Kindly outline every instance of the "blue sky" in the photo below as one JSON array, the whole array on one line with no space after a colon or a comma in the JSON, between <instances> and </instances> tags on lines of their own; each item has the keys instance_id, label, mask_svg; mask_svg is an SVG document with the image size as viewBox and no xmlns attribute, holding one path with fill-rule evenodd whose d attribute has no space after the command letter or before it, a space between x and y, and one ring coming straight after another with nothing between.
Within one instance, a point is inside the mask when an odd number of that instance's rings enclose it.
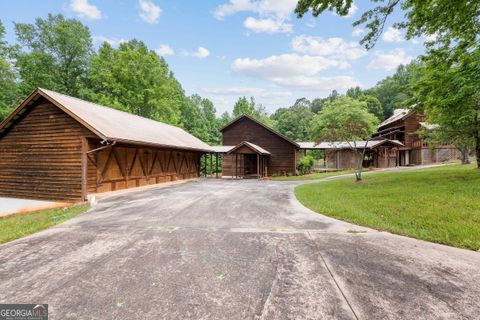
<instances>
[{"instance_id":1,"label":"blue sky","mask_svg":"<svg viewBox=\"0 0 480 320\"><path fill-rule=\"evenodd\" d=\"M391 28L392 24L401 18L401 12L395 13L387 23L387 29L373 50L366 52L358 43L365 28L354 28L351 23L373 4L368 0L357 0L348 17L340 17L328 12L316 18L306 15L301 21L292 14L297 0L219 0L214 1L120 0L52 0L48 1L28 0L3 0L0 5L0 18L7 28L7 41L14 42L13 22L32 23L36 17L45 17L49 13L61 13L68 17L79 19L90 28L96 47L104 40L116 45L121 41L136 38L143 41L152 49L163 55L188 94L197 93L212 100L215 104L218 113L231 110L236 99L242 95L253 96L271 112L280 107L290 106L297 98L306 97L310 99L327 96L333 88L343 93L348 87L358 85L366 89L393 72L398 64L408 62L423 52L423 40L405 41L402 31Z\"/></svg>"}]
</instances>

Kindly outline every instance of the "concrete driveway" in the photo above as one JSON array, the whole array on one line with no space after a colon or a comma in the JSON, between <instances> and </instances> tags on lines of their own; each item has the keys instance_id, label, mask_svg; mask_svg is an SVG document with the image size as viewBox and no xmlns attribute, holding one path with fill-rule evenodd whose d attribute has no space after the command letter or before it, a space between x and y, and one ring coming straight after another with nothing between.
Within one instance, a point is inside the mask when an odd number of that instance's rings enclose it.
<instances>
[{"instance_id":1,"label":"concrete driveway","mask_svg":"<svg viewBox=\"0 0 480 320\"><path fill-rule=\"evenodd\" d=\"M301 206L295 199L292 191L295 183L258 181L202 180L184 184L121 195L101 201L95 209L56 227L16 241L0 246L0 303L49 303L50 319L478 319L480 312L480 253L443 246L375 231L345 223L314 213Z\"/></svg>"}]
</instances>

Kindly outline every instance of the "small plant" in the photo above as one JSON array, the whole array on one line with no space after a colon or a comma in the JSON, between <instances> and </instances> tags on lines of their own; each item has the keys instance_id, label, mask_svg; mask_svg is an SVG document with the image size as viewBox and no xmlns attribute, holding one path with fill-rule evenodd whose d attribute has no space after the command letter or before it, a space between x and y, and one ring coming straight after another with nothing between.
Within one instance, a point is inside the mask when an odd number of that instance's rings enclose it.
<instances>
[{"instance_id":1,"label":"small plant","mask_svg":"<svg viewBox=\"0 0 480 320\"><path fill-rule=\"evenodd\" d=\"M311 156L305 156L305 157L301 159L300 163L298 164L297 169L300 175L304 175L310 173L311 173L314 163L314 158Z\"/></svg>"}]
</instances>

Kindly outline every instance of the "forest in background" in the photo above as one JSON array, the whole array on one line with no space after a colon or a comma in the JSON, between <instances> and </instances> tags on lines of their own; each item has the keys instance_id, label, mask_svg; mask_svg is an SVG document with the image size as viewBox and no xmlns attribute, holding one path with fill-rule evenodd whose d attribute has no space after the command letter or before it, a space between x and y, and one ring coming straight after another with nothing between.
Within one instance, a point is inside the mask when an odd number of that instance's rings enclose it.
<instances>
[{"instance_id":1,"label":"forest in background","mask_svg":"<svg viewBox=\"0 0 480 320\"><path fill-rule=\"evenodd\" d=\"M231 111L217 116L214 104L209 100L197 94L187 95L164 59L153 50L149 50L143 42L135 39L122 43L116 48L105 42L95 51L89 28L76 19L67 19L61 15L50 15L46 18L39 18L32 24L14 22L17 43L11 44L4 41L5 29L0 20L0 121L4 119L20 102L38 86L135 114L181 127L211 145L221 144L221 136L218 129L241 114L249 114L296 141L310 141L314 139L310 130L312 119L323 110L325 106L343 96L361 102L364 107L380 121L390 116L395 108L405 106L413 96L409 84L415 76L418 62L414 62L407 66L400 65L394 74L380 81L373 87L365 90L358 87L350 89L343 95L334 90L328 97L309 100L300 96L292 106L281 106L272 114L268 114L263 106L255 101L254 97L239 97Z\"/></svg>"}]
</instances>

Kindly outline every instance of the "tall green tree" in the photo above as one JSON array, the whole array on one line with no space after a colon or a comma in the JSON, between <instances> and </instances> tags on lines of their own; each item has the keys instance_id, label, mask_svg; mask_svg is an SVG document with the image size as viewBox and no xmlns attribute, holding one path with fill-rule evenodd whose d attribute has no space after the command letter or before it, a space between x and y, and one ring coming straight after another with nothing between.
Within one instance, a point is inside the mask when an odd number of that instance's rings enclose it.
<instances>
[{"instance_id":1,"label":"tall green tree","mask_svg":"<svg viewBox=\"0 0 480 320\"><path fill-rule=\"evenodd\" d=\"M92 101L145 117L172 124L178 124L180 120L180 111L186 99L184 92L180 84L175 78L164 59L160 57L153 51L149 50L143 42L136 40L132 40L121 44L118 49L104 42L97 52L92 55L88 76L88 87L83 93L84 97Z\"/></svg>"},{"instance_id":2,"label":"tall green tree","mask_svg":"<svg viewBox=\"0 0 480 320\"><path fill-rule=\"evenodd\" d=\"M250 99L246 99L248 98L244 96L238 99L234 105L233 110L232 112L234 117L237 117L244 114L250 116L257 117L258 115L255 108L256 106L255 101L253 97L250 97Z\"/></svg>"},{"instance_id":3,"label":"tall green tree","mask_svg":"<svg viewBox=\"0 0 480 320\"><path fill-rule=\"evenodd\" d=\"M220 144L221 140L221 135L218 129L219 129L221 124L219 119L216 118L216 111L212 102L208 99L203 98L196 94L186 98L186 102L181 106L181 125L190 133L207 143L214 145Z\"/></svg>"},{"instance_id":4,"label":"tall green tree","mask_svg":"<svg viewBox=\"0 0 480 320\"><path fill-rule=\"evenodd\" d=\"M351 151L358 156L358 163L355 171L356 181L362 181L363 160L366 152L367 143L371 138L372 134L377 131L378 120L374 115L368 112L366 103L345 96L337 99L331 102L327 102L323 110L317 115L313 119L311 123L311 136L318 142L324 142L343 141L348 142ZM359 141L365 141L360 144Z\"/></svg>"},{"instance_id":5,"label":"tall green tree","mask_svg":"<svg viewBox=\"0 0 480 320\"><path fill-rule=\"evenodd\" d=\"M413 96L412 88L409 86L411 81L418 77L418 70L417 68L418 62L415 61L406 66L400 65L392 76L389 76L377 83L374 87L364 91L365 94L374 96L380 101L383 111L383 116L379 119L384 119L390 117L393 113L394 109L404 106Z\"/></svg>"},{"instance_id":6,"label":"tall green tree","mask_svg":"<svg viewBox=\"0 0 480 320\"><path fill-rule=\"evenodd\" d=\"M235 104L232 111L233 117L237 117L243 114L248 115L260 121L269 126L271 126L272 122L268 116L264 106L256 103L254 98L251 96L249 100L244 96L238 99Z\"/></svg>"},{"instance_id":7,"label":"tall green tree","mask_svg":"<svg viewBox=\"0 0 480 320\"><path fill-rule=\"evenodd\" d=\"M353 23L354 26L365 24L368 31L361 42L368 49L372 48L381 35L386 24L387 19L396 9L404 11L404 20L394 24L395 28L406 29L406 39L428 35L436 35L436 41L448 46L453 42L461 46L477 41L480 33L480 2L468 0L387 0L370 0L377 5L364 12L358 20ZM295 10L297 16L301 18L306 12L311 11L315 17L326 11L333 11L342 16L346 16L353 5L353 0L299 0Z\"/></svg>"},{"instance_id":8,"label":"tall green tree","mask_svg":"<svg viewBox=\"0 0 480 320\"><path fill-rule=\"evenodd\" d=\"M357 100L362 101L360 102L365 102L367 106L367 111L372 114L376 116L379 120L383 120L384 118L384 110L383 110L381 102L375 97L371 95L366 94L362 94L358 96Z\"/></svg>"},{"instance_id":9,"label":"tall green tree","mask_svg":"<svg viewBox=\"0 0 480 320\"><path fill-rule=\"evenodd\" d=\"M21 87L23 94L29 93L36 87L44 87L77 97L84 86L88 64L92 50L92 41L88 27L84 26L80 21L72 19L66 19L61 15L53 15L49 14L47 19L37 18L34 24L15 23L15 30L18 41L25 50L19 51L15 58L21 81Z\"/></svg>"},{"instance_id":10,"label":"tall green tree","mask_svg":"<svg viewBox=\"0 0 480 320\"><path fill-rule=\"evenodd\" d=\"M315 114L310 110L310 103L305 104L303 100L299 98L294 105L280 114L274 123L273 127L279 132L284 135L294 140L299 141L310 141L310 132L309 134L310 123Z\"/></svg>"},{"instance_id":11,"label":"tall green tree","mask_svg":"<svg viewBox=\"0 0 480 320\"><path fill-rule=\"evenodd\" d=\"M12 53L13 48L4 40L5 28L0 20L0 122L3 121L12 110L17 101L19 95L18 92L18 85L16 79L16 74L13 66L11 61Z\"/></svg>"},{"instance_id":12,"label":"tall green tree","mask_svg":"<svg viewBox=\"0 0 480 320\"><path fill-rule=\"evenodd\" d=\"M381 102L374 96L369 94L357 86L358 87L351 88L347 90L345 95L354 99L361 101L366 102L368 111L376 116L378 119L383 120L384 118L384 114Z\"/></svg>"},{"instance_id":13,"label":"tall green tree","mask_svg":"<svg viewBox=\"0 0 480 320\"><path fill-rule=\"evenodd\" d=\"M424 57L423 64L419 66L421 76L412 83L412 88L415 93L413 100L420 103L416 107L427 114L429 122L438 124L443 132L439 137L444 139L448 136L449 144L454 143L462 150L473 141L477 158L477 166L480 170L480 48L472 51L466 50L462 53L443 48L437 50L434 54ZM457 55L453 59L451 55Z\"/></svg>"}]
</instances>

